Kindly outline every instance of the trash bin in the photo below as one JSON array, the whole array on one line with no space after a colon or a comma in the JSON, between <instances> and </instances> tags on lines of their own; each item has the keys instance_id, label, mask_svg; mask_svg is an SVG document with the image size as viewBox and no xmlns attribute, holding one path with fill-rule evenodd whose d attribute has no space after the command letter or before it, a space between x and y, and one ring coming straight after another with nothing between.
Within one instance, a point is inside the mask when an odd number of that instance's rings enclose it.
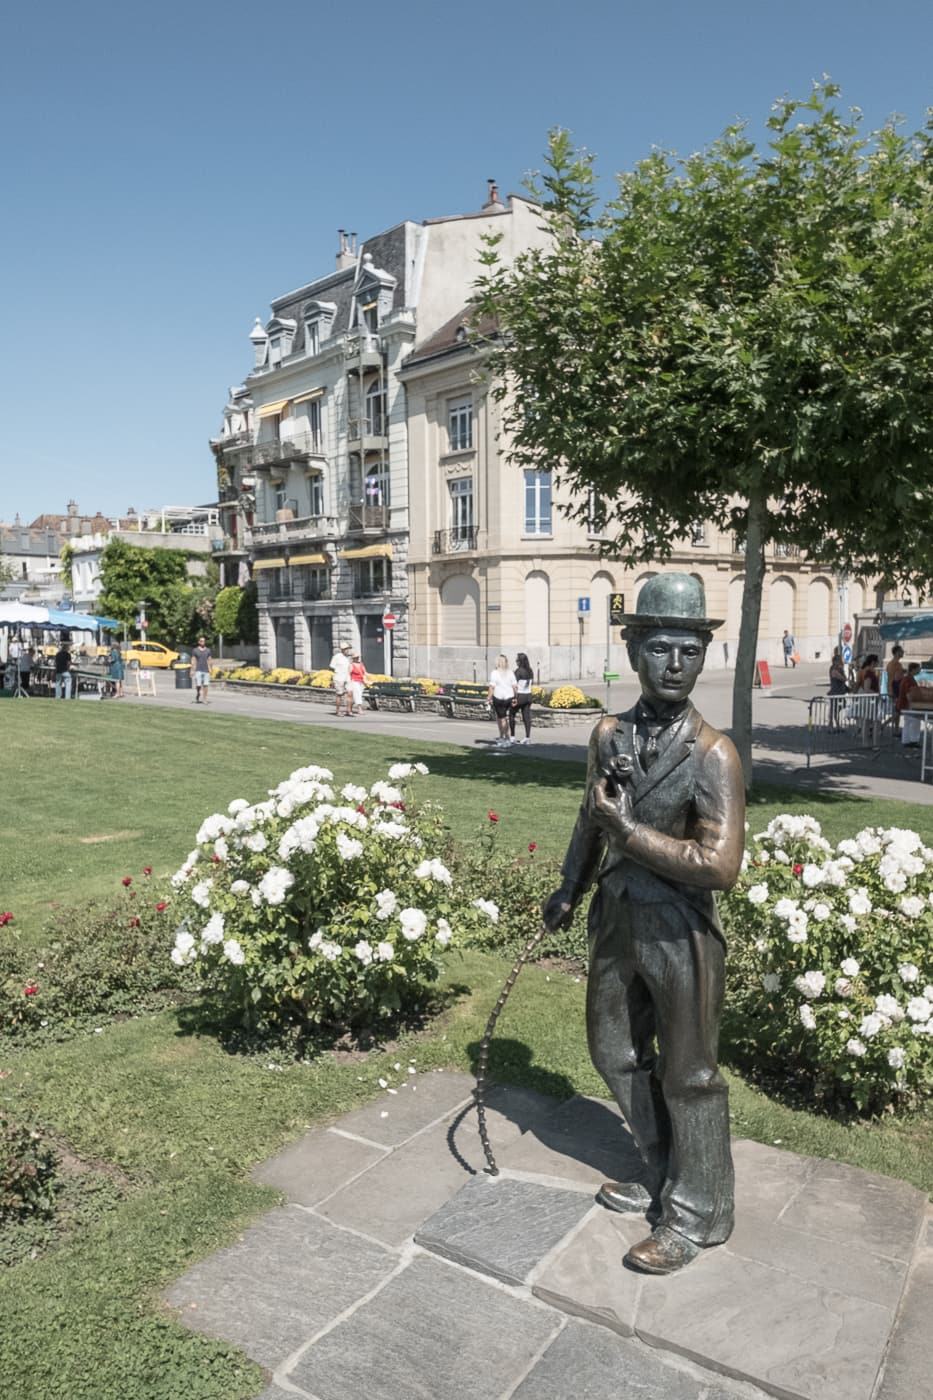
<instances>
[{"instance_id":1,"label":"trash bin","mask_svg":"<svg viewBox=\"0 0 933 1400\"><path fill-rule=\"evenodd\" d=\"M183 652L177 660L171 663L171 668L175 676L175 688L184 690L192 688L193 682L190 670L190 659Z\"/></svg>"}]
</instances>

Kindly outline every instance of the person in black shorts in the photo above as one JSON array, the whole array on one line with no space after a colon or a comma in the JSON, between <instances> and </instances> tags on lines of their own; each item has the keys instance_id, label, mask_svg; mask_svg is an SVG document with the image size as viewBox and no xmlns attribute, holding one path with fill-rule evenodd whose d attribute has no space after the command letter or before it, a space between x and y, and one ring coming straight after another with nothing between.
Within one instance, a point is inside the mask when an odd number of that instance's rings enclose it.
<instances>
[{"instance_id":1,"label":"person in black shorts","mask_svg":"<svg viewBox=\"0 0 933 1400\"><path fill-rule=\"evenodd\" d=\"M512 741L525 745L530 744L531 724L531 710L533 673L526 654L518 653L514 672L516 680L516 694L509 712L509 728ZM515 741L516 721L520 715L525 733L525 737Z\"/></svg>"},{"instance_id":2,"label":"person in black shorts","mask_svg":"<svg viewBox=\"0 0 933 1400\"><path fill-rule=\"evenodd\" d=\"M501 653L497 659L496 668L491 672L487 697L488 702L492 704L495 711L499 733L496 743L498 747L507 747L513 742L509 735L509 717L513 702L517 694L517 682L514 672L510 669L507 657Z\"/></svg>"}]
</instances>

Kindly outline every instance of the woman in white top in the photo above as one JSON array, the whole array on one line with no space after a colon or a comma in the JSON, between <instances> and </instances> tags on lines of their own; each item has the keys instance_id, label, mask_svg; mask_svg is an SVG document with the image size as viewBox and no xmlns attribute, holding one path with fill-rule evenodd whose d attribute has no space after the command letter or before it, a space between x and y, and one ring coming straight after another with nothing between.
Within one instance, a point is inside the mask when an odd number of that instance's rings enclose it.
<instances>
[{"instance_id":1,"label":"woman in white top","mask_svg":"<svg viewBox=\"0 0 933 1400\"><path fill-rule=\"evenodd\" d=\"M531 691L534 675L526 654L518 653L516 661L515 672L517 690L515 699L509 713L509 727L512 741L526 745L530 743L531 723ZM524 737L515 741L516 722L520 715L525 733Z\"/></svg>"},{"instance_id":2,"label":"woman in white top","mask_svg":"<svg viewBox=\"0 0 933 1400\"><path fill-rule=\"evenodd\" d=\"M509 737L509 715L517 693L517 682L515 674L509 667L508 658L504 655L499 655L495 669L491 672L487 700L492 704L495 711L500 736L496 742L498 746L507 746L512 742Z\"/></svg>"}]
</instances>

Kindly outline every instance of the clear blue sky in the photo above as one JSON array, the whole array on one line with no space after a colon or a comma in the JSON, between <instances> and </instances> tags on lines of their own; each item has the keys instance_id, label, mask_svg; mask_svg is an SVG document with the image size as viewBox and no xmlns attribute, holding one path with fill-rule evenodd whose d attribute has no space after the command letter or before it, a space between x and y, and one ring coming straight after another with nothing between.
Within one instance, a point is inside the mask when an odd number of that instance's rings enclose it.
<instances>
[{"instance_id":1,"label":"clear blue sky","mask_svg":"<svg viewBox=\"0 0 933 1400\"><path fill-rule=\"evenodd\" d=\"M85 513L211 500L215 489L207 439L217 433L227 387L242 380L251 365L248 333L256 314L266 318L270 299L332 268L338 226L369 235L401 221L471 210L482 204L488 175L509 192L540 162L549 127L563 125L596 155L605 181L658 144L686 152L708 143L738 115L757 133L777 95L806 95L813 79L828 71L873 127L897 110L916 128L933 102L933 6L929 0L782 0L578 0L574 5L547 0L396 0L395 5L288 0L264 7L235 0L167 0L151 5L36 0L6 9L0 70L2 130L2 386L5 430L0 441L0 520L62 510L71 495Z\"/></svg>"}]
</instances>

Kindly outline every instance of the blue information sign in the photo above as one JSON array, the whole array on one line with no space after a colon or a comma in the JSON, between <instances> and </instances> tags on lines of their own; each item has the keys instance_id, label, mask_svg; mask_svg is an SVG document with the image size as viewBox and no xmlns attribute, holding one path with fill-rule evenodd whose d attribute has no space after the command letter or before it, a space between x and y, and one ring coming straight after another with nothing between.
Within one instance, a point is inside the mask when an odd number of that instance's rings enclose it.
<instances>
[{"instance_id":1,"label":"blue information sign","mask_svg":"<svg viewBox=\"0 0 933 1400\"><path fill-rule=\"evenodd\" d=\"M590 610L590 597L578 597L578 614L587 614Z\"/></svg>"},{"instance_id":2,"label":"blue information sign","mask_svg":"<svg viewBox=\"0 0 933 1400\"><path fill-rule=\"evenodd\" d=\"M852 647L846 644L842 649L842 660L847 665L851 663L852 659Z\"/></svg>"}]
</instances>

